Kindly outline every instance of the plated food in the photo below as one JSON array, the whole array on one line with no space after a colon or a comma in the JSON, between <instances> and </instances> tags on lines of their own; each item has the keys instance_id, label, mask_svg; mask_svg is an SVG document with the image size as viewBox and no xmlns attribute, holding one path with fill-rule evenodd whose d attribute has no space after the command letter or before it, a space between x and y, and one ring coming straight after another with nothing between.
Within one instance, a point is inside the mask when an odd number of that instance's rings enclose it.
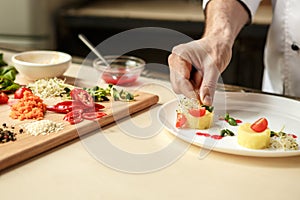
<instances>
[{"instance_id":1,"label":"plated food","mask_svg":"<svg viewBox=\"0 0 300 200\"><path fill-rule=\"evenodd\" d=\"M288 134L284 134L288 140L292 145L287 144L283 144L284 142L283 138L280 139L282 145L278 145L278 140L275 139L271 140L272 137L275 136L275 132L270 130L268 126L268 120L263 117L259 119L252 123L247 122L242 124L242 120L234 118L227 112L224 117L219 117L219 120L224 120L230 126L238 126L236 133L235 133L228 128L222 129L220 130L219 134L214 134L212 135L208 133L197 131L200 130L210 129L213 125L213 117L214 115L212 106L201 105L199 101L195 99L190 99L185 97L180 99L176 111L176 118L175 127L181 129L196 129L196 136L201 136L208 137L219 140L227 136L237 136L237 142L240 146L251 149L264 149L271 148L276 149L293 150L298 149L298 145L295 139ZM279 132L283 134L283 131Z\"/></svg>"},{"instance_id":2,"label":"plated food","mask_svg":"<svg viewBox=\"0 0 300 200\"><path fill-rule=\"evenodd\" d=\"M270 144L271 132L267 125L268 124L266 118L262 118L252 124L250 123L245 123L239 126L237 133L237 138L238 144L244 147L252 149L261 149L268 148ZM261 124L264 123L264 125Z\"/></svg>"},{"instance_id":3,"label":"plated food","mask_svg":"<svg viewBox=\"0 0 300 200\"><path fill-rule=\"evenodd\" d=\"M177 114L176 125L177 128L182 128L203 129L207 129L211 127L213 120L213 107L205 106L206 105L201 105L199 101L195 99L183 98L179 101L178 107L176 111Z\"/></svg>"},{"instance_id":4,"label":"plated food","mask_svg":"<svg viewBox=\"0 0 300 200\"><path fill-rule=\"evenodd\" d=\"M173 100L163 105L159 111L159 119L162 124L169 132L177 137L182 139L187 142L203 148L226 153L239 155L261 157L283 157L300 155L300 150L298 145L300 141L300 113L297 109L300 109L300 102L285 98L261 94L249 93L221 92L217 91L215 95L214 108L214 117L213 122L210 128L206 129L176 128L177 116L178 100ZM267 127L270 131L270 136L265 142L270 143L263 145L259 148L251 148L239 144L238 139L239 128L248 122L248 128L251 127L251 132L255 134L265 130L265 121L259 119L264 117L267 121ZM282 110L282 105L286 105L286 110ZM253 127L256 131L252 130Z\"/></svg>"}]
</instances>

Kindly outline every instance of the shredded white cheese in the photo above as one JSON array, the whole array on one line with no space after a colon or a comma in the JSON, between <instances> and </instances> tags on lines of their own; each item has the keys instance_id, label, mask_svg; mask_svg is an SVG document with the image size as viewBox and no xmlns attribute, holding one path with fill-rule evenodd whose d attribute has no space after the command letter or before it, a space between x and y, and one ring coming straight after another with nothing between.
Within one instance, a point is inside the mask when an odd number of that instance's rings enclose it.
<instances>
[{"instance_id":1,"label":"shredded white cheese","mask_svg":"<svg viewBox=\"0 0 300 200\"><path fill-rule=\"evenodd\" d=\"M200 102L196 99L192 99L186 98L185 97L180 99L178 107L177 112L182 113L186 113L189 111L187 110L194 109L198 109L202 106L200 106Z\"/></svg>"},{"instance_id":2,"label":"shredded white cheese","mask_svg":"<svg viewBox=\"0 0 300 200\"><path fill-rule=\"evenodd\" d=\"M269 148L273 149L294 150L298 150L298 148L299 148L295 138L293 138L293 136L288 134L284 134L286 135L283 135L271 137L270 143L270 147Z\"/></svg>"},{"instance_id":3,"label":"shredded white cheese","mask_svg":"<svg viewBox=\"0 0 300 200\"><path fill-rule=\"evenodd\" d=\"M65 88L69 88L71 90L75 87L73 86L64 82L66 81L61 79L54 77L56 78L44 79L40 79L36 81L33 83L29 83L28 86L36 96L38 96L43 99L47 98L58 97L64 97L62 96L66 93Z\"/></svg>"},{"instance_id":4,"label":"shredded white cheese","mask_svg":"<svg viewBox=\"0 0 300 200\"><path fill-rule=\"evenodd\" d=\"M40 120L34 122L23 124L22 127L26 133L34 136L41 135L46 135L52 133L56 133L61 130L62 130L64 126L63 123L57 123L50 120Z\"/></svg>"}]
</instances>

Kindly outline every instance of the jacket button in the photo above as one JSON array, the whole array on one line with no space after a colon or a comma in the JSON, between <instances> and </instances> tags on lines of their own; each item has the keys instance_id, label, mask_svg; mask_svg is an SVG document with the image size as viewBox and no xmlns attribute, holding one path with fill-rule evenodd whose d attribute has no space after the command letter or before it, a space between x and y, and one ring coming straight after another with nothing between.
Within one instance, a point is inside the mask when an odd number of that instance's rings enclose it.
<instances>
[{"instance_id":1,"label":"jacket button","mask_svg":"<svg viewBox=\"0 0 300 200\"><path fill-rule=\"evenodd\" d=\"M297 46L294 42L291 46L291 49L295 51L298 51L299 49L298 44Z\"/></svg>"}]
</instances>

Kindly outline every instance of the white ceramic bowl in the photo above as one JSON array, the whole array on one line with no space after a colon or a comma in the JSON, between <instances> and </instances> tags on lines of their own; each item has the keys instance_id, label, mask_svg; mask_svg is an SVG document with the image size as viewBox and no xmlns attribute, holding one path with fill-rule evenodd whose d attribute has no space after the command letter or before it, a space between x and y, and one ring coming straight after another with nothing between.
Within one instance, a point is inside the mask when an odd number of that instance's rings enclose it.
<instances>
[{"instance_id":1,"label":"white ceramic bowl","mask_svg":"<svg viewBox=\"0 0 300 200\"><path fill-rule=\"evenodd\" d=\"M15 67L20 74L29 80L35 80L43 78L50 78L62 76L67 69L68 69L71 64L72 58L69 54L64 53L55 51L49 51L28 51L17 54L12 57L12 61Z\"/></svg>"}]
</instances>

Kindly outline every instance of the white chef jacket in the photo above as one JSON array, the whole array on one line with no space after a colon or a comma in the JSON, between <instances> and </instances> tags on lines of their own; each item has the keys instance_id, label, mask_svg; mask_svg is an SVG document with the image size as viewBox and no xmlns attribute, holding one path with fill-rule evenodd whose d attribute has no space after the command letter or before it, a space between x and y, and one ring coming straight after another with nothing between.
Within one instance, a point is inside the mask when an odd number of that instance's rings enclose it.
<instances>
[{"instance_id":1,"label":"white chef jacket","mask_svg":"<svg viewBox=\"0 0 300 200\"><path fill-rule=\"evenodd\" d=\"M296 96L300 96L300 25L300 0L272 0L273 13L272 22L269 28L264 54L264 64L265 66L263 78L262 90L268 92ZM260 0L240 0L248 9L252 19L259 5ZM203 0L203 7L205 7L209 0Z\"/></svg>"}]
</instances>

